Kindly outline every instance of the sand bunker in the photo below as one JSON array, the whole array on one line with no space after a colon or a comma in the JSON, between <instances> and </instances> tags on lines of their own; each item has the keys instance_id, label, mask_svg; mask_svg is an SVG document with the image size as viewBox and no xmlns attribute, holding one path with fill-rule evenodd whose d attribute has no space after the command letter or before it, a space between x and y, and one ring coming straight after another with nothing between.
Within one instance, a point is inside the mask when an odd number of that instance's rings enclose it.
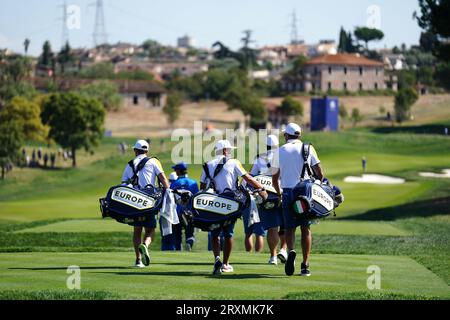
<instances>
[{"instance_id":1,"label":"sand bunker","mask_svg":"<svg viewBox=\"0 0 450 320\"><path fill-rule=\"evenodd\" d=\"M441 178L450 178L450 169L446 169L442 170L442 173L440 173L424 172L420 172L419 175L423 177Z\"/></svg>"},{"instance_id":2,"label":"sand bunker","mask_svg":"<svg viewBox=\"0 0 450 320\"><path fill-rule=\"evenodd\" d=\"M363 175L359 177L355 176L349 176L345 178L344 177L344 182L353 183L362 183L383 184L401 184L405 182L405 179L375 174L363 174Z\"/></svg>"}]
</instances>

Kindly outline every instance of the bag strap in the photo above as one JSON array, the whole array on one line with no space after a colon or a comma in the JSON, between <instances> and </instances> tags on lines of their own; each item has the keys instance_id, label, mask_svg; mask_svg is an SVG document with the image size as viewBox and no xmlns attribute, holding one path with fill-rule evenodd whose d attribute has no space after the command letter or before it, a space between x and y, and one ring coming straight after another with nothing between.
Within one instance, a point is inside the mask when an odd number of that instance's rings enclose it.
<instances>
[{"instance_id":1,"label":"bag strap","mask_svg":"<svg viewBox=\"0 0 450 320\"><path fill-rule=\"evenodd\" d=\"M130 180L131 182L134 186L138 186L139 185L139 181L138 174L145 166L148 161L152 159L152 157L145 157L140 161L136 167L134 165L134 160L129 161L128 164L131 168L133 172L133 175Z\"/></svg>"},{"instance_id":2,"label":"bag strap","mask_svg":"<svg viewBox=\"0 0 450 320\"><path fill-rule=\"evenodd\" d=\"M223 157L219 163L216 167L214 171L214 173L213 178L217 177L217 176L221 171L228 160L226 157Z\"/></svg>"},{"instance_id":3,"label":"bag strap","mask_svg":"<svg viewBox=\"0 0 450 320\"><path fill-rule=\"evenodd\" d=\"M226 157L223 157L215 169L213 176L211 176L207 162L206 164L205 162L202 166L205 173L209 181L209 185L212 187L215 192L217 192L214 180L221 171L228 160Z\"/></svg>"},{"instance_id":4,"label":"bag strap","mask_svg":"<svg viewBox=\"0 0 450 320\"><path fill-rule=\"evenodd\" d=\"M308 162L308 158L309 158L311 144L309 143L303 143L302 148L302 154L303 164L302 173L301 171L300 179L305 179L305 174L308 173L309 177L312 177L313 176L311 167L310 166Z\"/></svg>"}]
</instances>

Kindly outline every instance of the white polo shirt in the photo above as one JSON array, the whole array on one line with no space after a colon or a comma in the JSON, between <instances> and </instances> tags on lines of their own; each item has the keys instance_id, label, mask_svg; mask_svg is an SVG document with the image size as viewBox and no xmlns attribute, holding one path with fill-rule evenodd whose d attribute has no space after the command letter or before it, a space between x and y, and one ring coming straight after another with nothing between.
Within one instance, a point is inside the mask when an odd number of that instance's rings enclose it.
<instances>
[{"instance_id":1,"label":"white polo shirt","mask_svg":"<svg viewBox=\"0 0 450 320\"><path fill-rule=\"evenodd\" d=\"M143 188L149 184L153 186L157 186L157 177L159 174L164 172L159 159L153 158L146 163L143 169L138 172L139 188ZM122 177L122 182L126 182L130 180L133 176L133 171L131 167L127 164L124 170ZM148 155L142 154L136 157L133 162L135 169L143 158L144 159Z\"/></svg>"},{"instance_id":2,"label":"white polo shirt","mask_svg":"<svg viewBox=\"0 0 450 320\"><path fill-rule=\"evenodd\" d=\"M254 163L250 172L250 174L254 176L259 175L263 175L272 176L275 172L274 168L270 166L269 168L268 163L272 163L274 152L273 150L270 150L266 153L261 154L255 159Z\"/></svg>"},{"instance_id":3,"label":"white polo shirt","mask_svg":"<svg viewBox=\"0 0 450 320\"><path fill-rule=\"evenodd\" d=\"M214 179L215 186L218 193L222 193L227 187L232 190L236 190L236 183L240 177L244 176L247 172L243 167L239 160L235 159L229 159L225 164L220 172ZM209 174L213 177L215 169L221 160L225 156L221 155L210 161L207 164L209 170ZM200 182L206 184L208 183L208 179L203 169Z\"/></svg>"},{"instance_id":4,"label":"white polo shirt","mask_svg":"<svg viewBox=\"0 0 450 320\"><path fill-rule=\"evenodd\" d=\"M303 143L299 140L294 139L286 141L288 142L275 151L271 165L274 168L278 168L280 171L281 188L294 188L300 180L300 176L303 168L303 162L302 151ZM313 166L321 162L320 161L314 148L311 144L308 160L309 166ZM309 177L306 171L305 178Z\"/></svg>"}]
</instances>

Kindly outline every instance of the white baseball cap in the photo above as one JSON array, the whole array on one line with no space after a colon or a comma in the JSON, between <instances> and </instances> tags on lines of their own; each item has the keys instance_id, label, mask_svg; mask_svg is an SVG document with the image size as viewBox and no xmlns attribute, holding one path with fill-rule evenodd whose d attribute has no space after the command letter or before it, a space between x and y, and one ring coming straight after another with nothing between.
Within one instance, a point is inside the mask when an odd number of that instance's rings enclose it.
<instances>
[{"instance_id":1,"label":"white baseball cap","mask_svg":"<svg viewBox=\"0 0 450 320\"><path fill-rule=\"evenodd\" d=\"M279 140L277 136L273 135L268 135L266 141L266 145L271 147L275 147L279 146Z\"/></svg>"},{"instance_id":2,"label":"white baseball cap","mask_svg":"<svg viewBox=\"0 0 450 320\"><path fill-rule=\"evenodd\" d=\"M143 140L138 140L135 144L133 148L139 150L145 151L149 151L149 145L147 141Z\"/></svg>"},{"instance_id":3,"label":"white baseball cap","mask_svg":"<svg viewBox=\"0 0 450 320\"><path fill-rule=\"evenodd\" d=\"M175 173L177 172L172 172L171 174L170 172L169 179L168 177L169 181L176 181L178 178L177 174Z\"/></svg>"},{"instance_id":4,"label":"white baseball cap","mask_svg":"<svg viewBox=\"0 0 450 320\"><path fill-rule=\"evenodd\" d=\"M289 135L296 136L300 136L301 134L301 127L297 124L293 123L289 123L283 131L283 133L285 133Z\"/></svg>"},{"instance_id":5,"label":"white baseball cap","mask_svg":"<svg viewBox=\"0 0 450 320\"><path fill-rule=\"evenodd\" d=\"M224 149L236 149L236 147L231 146L231 143L227 140L220 140L216 143L215 148L216 151Z\"/></svg>"}]
</instances>

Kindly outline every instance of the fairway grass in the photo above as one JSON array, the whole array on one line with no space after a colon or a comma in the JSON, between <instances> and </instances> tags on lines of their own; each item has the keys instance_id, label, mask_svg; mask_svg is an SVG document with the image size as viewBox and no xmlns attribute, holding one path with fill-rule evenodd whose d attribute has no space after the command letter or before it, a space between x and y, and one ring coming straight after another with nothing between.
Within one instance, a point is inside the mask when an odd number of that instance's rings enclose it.
<instances>
[{"instance_id":1,"label":"fairway grass","mask_svg":"<svg viewBox=\"0 0 450 320\"><path fill-rule=\"evenodd\" d=\"M394 226L390 223L382 222L349 221L325 220L311 227L314 234L326 234L349 235L370 235L403 236L411 234ZM132 228L127 225L118 223L110 219L105 220L91 219L82 219L78 220L73 220L61 221L40 226L19 230L15 233L47 233L51 232L58 233L88 233L111 232L131 232ZM237 224L242 224L239 220Z\"/></svg>"},{"instance_id":2,"label":"fairway grass","mask_svg":"<svg viewBox=\"0 0 450 320\"><path fill-rule=\"evenodd\" d=\"M0 270L2 277L0 284L0 291L23 290L65 290L68 275L66 267L74 265L81 267L81 289L96 292L107 292L125 299L280 299L310 292L333 295L355 292L371 292L367 288L368 266L377 265L381 271L381 289L372 292L380 294L395 294L428 297L450 298L450 290L446 283L432 272L410 258L401 256L351 255L335 255L329 254L313 255L311 262L313 276L306 278L296 275L289 277L285 276L283 265L273 266L266 264L265 256L254 254L234 253L231 261L235 269L235 273L216 276L210 275L212 267L212 255L204 253L165 253L155 252L151 254L152 264L146 269L137 269L130 267L132 262L132 253L0 253Z\"/></svg>"}]
</instances>

